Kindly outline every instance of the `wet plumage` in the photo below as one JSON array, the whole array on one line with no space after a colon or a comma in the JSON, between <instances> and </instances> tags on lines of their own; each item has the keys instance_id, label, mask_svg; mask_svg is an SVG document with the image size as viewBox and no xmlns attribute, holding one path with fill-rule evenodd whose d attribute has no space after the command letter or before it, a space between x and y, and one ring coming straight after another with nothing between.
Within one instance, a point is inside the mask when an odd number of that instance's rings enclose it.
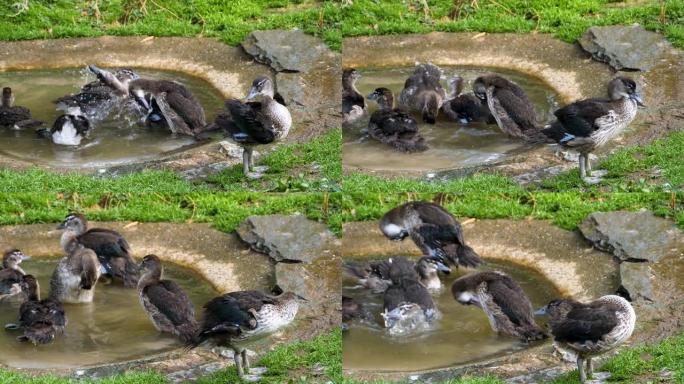
<instances>
[{"instance_id":1,"label":"wet plumage","mask_svg":"<svg viewBox=\"0 0 684 384\"><path fill-rule=\"evenodd\" d=\"M395 331L401 333L414 329L432 321L436 314L435 304L427 288L421 283L413 262L404 257L395 257L390 259L388 275L392 283L385 292L383 298L383 311L382 316L385 322L385 327Z\"/></svg>"},{"instance_id":2,"label":"wet plumage","mask_svg":"<svg viewBox=\"0 0 684 384\"><path fill-rule=\"evenodd\" d=\"M527 342L543 339L547 337L545 333L534 321L533 308L529 299L518 283L509 276L501 272L484 272L466 275L454 281L451 288L453 297L462 305L475 305L483 310L488 317L491 327L495 332L515 337Z\"/></svg>"},{"instance_id":3,"label":"wet plumage","mask_svg":"<svg viewBox=\"0 0 684 384\"><path fill-rule=\"evenodd\" d=\"M91 129L91 124L87 117L85 117L77 107L71 109L66 113L57 118L50 129L40 129L36 131L39 136L51 139L55 144L62 145L75 146L80 145L82 140L86 138Z\"/></svg>"},{"instance_id":4,"label":"wet plumage","mask_svg":"<svg viewBox=\"0 0 684 384\"><path fill-rule=\"evenodd\" d=\"M536 121L536 114L534 106L522 88L513 82L497 75L488 75L479 77L473 82L473 90L475 95L482 100L486 101L489 109L497 124L502 131L510 136L530 140L538 136L540 129Z\"/></svg>"},{"instance_id":5,"label":"wet plumage","mask_svg":"<svg viewBox=\"0 0 684 384\"><path fill-rule=\"evenodd\" d=\"M50 283L50 297L55 299L63 303L85 303L93 301L95 290L95 286L101 274L101 267L96 254L93 250L86 248L78 242L76 238L72 238L69 244L65 247L67 250L67 255L60 260L52 276Z\"/></svg>"},{"instance_id":6,"label":"wet plumage","mask_svg":"<svg viewBox=\"0 0 684 384\"><path fill-rule=\"evenodd\" d=\"M44 124L43 122L33 119L30 110L25 107L13 105L14 97L11 87L4 87L2 93L2 97L0 101L0 127L9 127L13 129L36 128Z\"/></svg>"},{"instance_id":7,"label":"wet plumage","mask_svg":"<svg viewBox=\"0 0 684 384\"><path fill-rule=\"evenodd\" d=\"M24 280L29 292L29 299L21 305L19 311L19 324L7 324L5 329L20 329L23 334L16 339L21 342L30 342L35 345L51 343L56 337L62 334L67 323L66 315L62 304L58 301L51 298L40 300L39 286L35 278L31 275L25 275Z\"/></svg>"},{"instance_id":8,"label":"wet plumage","mask_svg":"<svg viewBox=\"0 0 684 384\"><path fill-rule=\"evenodd\" d=\"M18 265L23 261L29 258L17 249L12 249L4 252L2 263L2 269L0 269L0 302L25 302L28 298L28 288L24 282L25 271Z\"/></svg>"},{"instance_id":9,"label":"wet plumage","mask_svg":"<svg viewBox=\"0 0 684 384\"><path fill-rule=\"evenodd\" d=\"M357 280L359 284L375 293L383 293L392 283L389 274L391 264L390 260L382 260L380 261L374 261L364 265L350 262L345 263L343 267L347 275ZM432 291L439 291L442 287L442 283L440 278L438 272L449 274L451 269L438 259L430 257L421 257L416 261L410 260L416 273L418 274L419 280L425 287Z\"/></svg>"},{"instance_id":10,"label":"wet plumage","mask_svg":"<svg viewBox=\"0 0 684 384\"><path fill-rule=\"evenodd\" d=\"M343 121L346 123L353 123L363 116L366 106L364 97L360 94L356 88L355 83L361 76L359 72L355 69L351 68L343 70L342 81L342 107Z\"/></svg>"},{"instance_id":11,"label":"wet plumage","mask_svg":"<svg viewBox=\"0 0 684 384\"><path fill-rule=\"evenodd\" d=\"M441 75L441 69L431 63L417 65L411 76L406 80L403 88L398 98L398 105L410 111L420 113L424 122L431 124L435 124L440 108L446 97L446 94L440 83Z\"/></svg>"},{"instance_id":12,"label":"wet plumage","mask_svg":"<svg viewBox=\"0 0 684 384\"><path fill-rule=\"evenodd\" d=\"M425 141L418 131L418 125L414 118L406 111L402 109L393 107L394 101L392 92L386 88L378 88L368 96L368 100L375 100L380 108L372 113L368 127L368 132L371 137L400 151L410 153L423 151L429 149Z\"/></svg>"},{"instance_id":13,"label":"wet plumage","mask_svg":"<svg viewBox=\"0 0 684 384\"><path fill-rule=\"evenodd\" d=\"M480 122L495 125L496 121L489 110L487 103L476 96L472 93L462 93L464 81L460 76L454 76L448 80L450 93L446 101L442 104L441 111L452 120L465 124L473 122Z\"/></svg>"}]
</instances>

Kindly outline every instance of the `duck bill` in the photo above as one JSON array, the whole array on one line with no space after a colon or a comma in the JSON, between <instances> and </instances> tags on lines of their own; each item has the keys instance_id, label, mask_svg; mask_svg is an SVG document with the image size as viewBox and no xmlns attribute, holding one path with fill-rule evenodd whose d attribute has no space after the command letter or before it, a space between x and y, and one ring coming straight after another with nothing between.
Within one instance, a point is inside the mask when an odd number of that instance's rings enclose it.
<instances>
[{"instance_id":1,"label":"duck bill","mask_svg":"<svg viewBox=\"0 0 684 384\"><path fill-rule=\"evenodd\" d=\"M20 256L21 261L24 262L22 261L27 261L31 260L31 257L23 254L23 252Z\"/></svg>"},{"instance_id":2,"label":"duck bill","mask_svg":"<svg viewBox=\"0 0 684 384\"><path fill-rule=\"evenodd\" d=\"M548 310L547 312L548 306L545 306L540 308L534 312L534 315L539 316L544 316L548 315Z\"/></svg>"},{"instance_id":3,"label":"duck bill","mask_svg":"<svg viewBox=\"0 0 684 384\"><path fill-rule=\"evenodd\" d=\"M635 93L630 96L630 98L631 98L636 102L638 106L645 107L645 105L641 96L640 94Z\"/></svg>"},{"instance_id":4,"label":"duck bill","mask_svg":"<svg viewBox=\"0 0 684 384\"><path fill-rule=\"evenodd\" d=\"M255 87L251 87L249 93L246 98L245 100L248 101L254 100L260 93L259 92Z\"/></svg>"},{"instance_id":5,"label":"duck bill","mask_svg":"<svg viewBox=\"0 0 684 384\"><path fill-rule=\"evenodd\" d=\"M302 296L297 294L294 295L298 298L296 299L298 299L302 301L308 302L309 300Z\"/></svg>"},{"instance_id":6,"label":"duck bill","mask_svg":"<svg viewBox=\"0 0 684 384\"><path fill-rule=\"evenodd\" d=\"M445 274L449 274L451 273L451 269L440 260L436 263L436 264L438 271L442 272Z\"/></svg>"},{"instance_id":7,"label":"duck bill","mask_svg":"<svg viewBox=\"0 0 684 384\"><path fill-rule=\"evenodd\" d=\"M66 229L66 222L63 222L59 224L56 228L56 230L62 230Z\"/></svg>"},{"instance_id":8,"label":"duck bill","mask_svg":"<svg viewBox=\"0 0 684 384\"><path fill-rule=\"evenodd\" d=\"M365 97L369 100L373 101L377 101L378 97L379 96L375 93L372 93L370 94Z\"/></svg>"}]
</instances>

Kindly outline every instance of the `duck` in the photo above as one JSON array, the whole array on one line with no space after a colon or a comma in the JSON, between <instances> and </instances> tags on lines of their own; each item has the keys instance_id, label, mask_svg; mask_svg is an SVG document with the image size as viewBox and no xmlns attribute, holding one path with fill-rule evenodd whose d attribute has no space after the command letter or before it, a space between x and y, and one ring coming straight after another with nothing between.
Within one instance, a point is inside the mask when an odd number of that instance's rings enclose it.
<instances>
[{"instance_id":1,"label":"duck","mask_svg":"<svg viewBox=\"0 0 684 384\"><path fill-rule=\"evenodd\" d=\"M473 93L462 93L464 84L464 80L461 76L455 75L448 79L449 95L446 101L442 104L441 111L452 120L464 124L478 122L495 125L496 121L489 110L488 104L479 98Z\"/></svg>"},{"instance_id":2,"label":"duck","mask_svg":"<svg viewBox=\"0 0 684 384\"><path fill-rule=\"evenodd\" d=\"M92 127L90 122L86 116L81 111L77 106L69 109L66 113L59 116L55 121L51 129L41 128L36 131L39 137L47 138L51 139L53 143L58 145L75 146L80 145L83 139L86 138Z\"/></svg>"},{"instance_id":3,"label":"duck","mask_svg":"<svg viewBox=\"0 0 684 384\"><path fill-rule=\"evenodd\" d=\"M637 84L632 78L620 76L611 80L608 85L608 98L593 98L577 101L554 112L557 120L545 127L542 131L551 141L559 144L564 147L575 149L579 152L579 171L581 179L591 181L592 172L589 154L596 149L604 145L622 133L635 118L639 106L644 106L641 96L637 90Z\"/></svg>"},{"instance_id":4,"label":"duck","mask_svg":"<svg viewBox=\"0 0 684 384\"><path fill-rule=\"evenodd\" d=\"M89 70L95 74L99 80L115 89L120 96L129 96L134 99L147 115L146 120L150 122L158 122L165 126L174 134L195 136L204 131L207 125L204 110L199 102L191 92L182 84L174 81L142 78L132 78L128 77L120 79L111 72L101 69L93 65L88 65Z\"/></svg>"},{"instance_id":5,"label":"duck","mask_svg":"<svg viewBox=\"0 0 684 384\"><path fill-rule=\"evenodd\" d=\"M342 76L342 103L343 123L350 124L355 122L361 118L365 112L366 108L365 98L360 93L357 89L355 84L357 80L361 78L361 74L354 68L344 69Z\"/></svg>"},{"instance_id":6,"label":"duck","mask_svg":"<svg viewBox=\"0 0 684 384\"><path fill-rule=\"evenodd\" d=\"M517 282L508 275L499 271L486 271L467 275L455 280L451 287L452 296L462 305L475 305L484 311L488 318L491 327L494 332L517 338L525 342L530 342L544 339L549 336L535 323L533 307L529 299Z\"/></svg>"},{"instance_id":7,"label":"duck","mask_svg":"<svg viewBox=\"0 0 684 384\"><path fill-rule=\"evenodd\" d=\"M368 133L372 138L390 146L402 152L411 153L424 151L428 149L425 139L420 135L418 125L416 121L406 110L399 108L394 108L394 97L392 91L386 88L382 87L374 90L375 91L367 96L368 99L377 102L379 109L373 112L370 118L368 129Z\"/></svg>"},{"instance_id":8,"label":"duck","mask_svg":"<svg viewBox=\"0 0 684 384\"><path fill-rule=\"evenodd\" d=\"M254 169L253 152L255 146L271 143L282 140L288 135L292 125L292 117L282 98L276 93L273 81L268 76L260 76L253 80L250 90L245 102L235 99L226 100L225 105L227 110L218 114L214 124L224 130L234 142L243 147L243 174L249 177Z\"/></svg>"},{"instance_id":9,"label":"duck","mask_svg":"<svg viewBox=\"0 0 684 384\"><path fill-rule=\"evenodd\" d=\"M34 276L30 275L24 275L23 279L28 291L28 300L21 304L19 311L19 324L8 324L4 327L9 330L22 329L23 335L17 337L18 342L30 342L35 345L51 343L57 336L62 334L67 324L67 318L62 303L52 298L41 300L38 283Z\"/></svg>"},{"instance_id":10,"label":"duck","mask_svg":"<svg viewBox=\"0 0 684 384\"><path fill-rule=\"evenodd\" d=\"M355 318L359 317L363 306L351 297L342 295L342 318L343 322L348 322Z\"/></svg>"},{"instance_id":11,"label":"duck","mask_svg":"<svg viewBox=\"0 0 684 384\"><path fill-rule=\"evenodd\" d=\"M388 260L385 260L372 262L365 266L351 263L345 263L344 268L349 276L357 279L359 284L375 293L383 293L392 283L389 276L389 271L392 261L392 257ZM411 261L420 281L430 292L442 290L443 285L438 273L438 271L449 275L452 270L439 259L427 256L423 256L415 262Z\"/></svg>"},{"instance_id":12,"label":"duck","mask_svg":"<svg viewBox=\"0 0 684 384\"><path fill-rule=\"evenodd\" d=\"M0 126L9 127L16 130L28 128L36 128L44 124L43 122L33 119L30 110L25 107L13 105L14 99L14 95L11 87L4 87L2 91L2 97L0 101Z\"/></svg>"},{"instance_id":13,"label":"duck","mask_svg":"<svg viewBox=\"0 0 684 384\"><path fill-rule=\"evenodd\" d=\"M20 266L21 262L31 259L27 256L19 249L10 249L3 254L2 265L3 269L0 270L0 302L23 302L28 299L27 287L25 286L23 277L26 273Z\"/></svg>"},{"instance_id":14,"label":"duck","mask_svg":"<svg viewBox=\"0 0 684 384\"><path fill-rule=\"evenodd\" d=\"M57 109L67 111L73 108L78 108L92 121L96 121L104 119L109 113L112 107L120 101L120 95L117 89L100 79L97 79L82 86L78 93L64 96L54 100ZM141 78L138 74L127 68L121 68L111 71L112 75L121 83L126 83Z\"/></svg>"},{"instance_id":15,"label":"duck","mask_svg":"<svg viewBox=\"0 0 684 384\"><path fill-rule=\"evenodd\" d=\"M512 137L530 141L536 141L541 130L536 121L536 114L534 106L522 88L512 81L498 75L485 75L477 78L473 84L473 93L481 100L487 103L488 107L498 126L503 132Z\"/></svg>"},{"instance_id":16,"label":"duck","mask_svg":"<svg viewBox=\"0 0 684 384\"><path fill-rule=\"evenodd\" d=\"M636 321L636 314L631 304L625 298L615 295L607 295L588 303L583 303L570 299L557 299L550 302L535 313L539 315L546 315L549 319L548 323L555 343L563 349L570 350L577 354L577 365L582 384L593 376L592 358L610 351L622 344L630 338L634 330ZM586 372L584 368L586 360Z\"/></svg>"},{"instance_id":17,"label":"duck","mask_svg":"<svg viewBox=\"0 0 684 384\"><path fill-rule=\"evenodd\" d=\"M384 320L384 326L389 329L391 333L402 334L432 322L437 314L434 302L428 290L421 282L412 262L403 256L390 259L389 277L392 283L385 292L383 298L383 311L381 315Z\"/></svg>"},{"instance_id":18,"label":"duck","mask_svg":"<svg viewBox=\"0 0 684 384\"><path fill-rule=\"evenodd\" d=\"M421 113L422 119L425 123L431 124L435 124L440 108L446 97L446 93L440 83L442 72L440 68L430 63L417 65L414 71L405 82L404 86L398 98L398 104L408 110Z\"/></svg>"},{"instance_id":19,"label":"duck","mask_svg":"<svg viewBox=\"0 0 684 384\"><path fill-rule=\"evenodd\" d=\"M141 274L137 288L141 305L158 331L173 334L184 343L192 343L197 335L198 329L198 324L195 318L194 305L180 286L172 280L163 280L163 264L157 255L148 255L143 258L140 267Z\"/></svg>"},{"instance_id":20,"label":"duck","mask_svg":"<svg viewBox=\"0 0 684 384\"><path fill-rule=\"evenodd\" d=\"M403 204L388 211L381 219L379 223L380 230L389 239L393 241L401 241L410 236L414 243L420 248L424 255L442 260L445 264L474 268L484 263L478 254L469 246L465 242L462 228L458 220L445 209L439 205L431 202L421 201L415 201Z\"/></svg>"},{"instance_id":21,"label":"duck","mask_svg":"<svg viewBox=\"0 0 684 384\"><path fill-rule=\"evenodd\" d=\"M93 250L84 247L76 238L72 238L67 244L66 249L67 255L60 260L51 278L50 285L50 297L55 299L63 303L88 303L93 301L96 284L101 274L102 268L96 254Z\"/></svg>"},{"instance_id":22,"label":"duck","mask_svg":"<svg viewBox=\"0 0 684 384\"><path fill-rule=\"evenodd\" d=\"M299 309L299 300L305 299L292 292L284 292L277 296L256 290L228 292L211 300L204 305L204 315L200 325L200 330L195 341L189 344L189 348L194 348L204 343L209 342L219 346L227 347L233 350L235 363L239 377L241 378L250 373L250 365L245 345L251 340L268 335L285 327L293 321Z\"/></svg>"},{"instance_id":23,"label":"duck","mask_svg":"<svg viewBox=\"0 0 684 384\"><path fill-rule=\"evenodd\" d=\"M136 287L138 282L139 272L138 268L130 253L130 246L123 236L119 233L112 230L101 228L89 228L87 219L81 214L75 213L71 213L67 215L62 223L58 225L57 229L64 231L59 242L67 254L72 239L76 239L77 242L85 247L93 250L97 255L99 261L106 275L117 278L122 280L125 287Z\"/></svg>"}]
</instances>

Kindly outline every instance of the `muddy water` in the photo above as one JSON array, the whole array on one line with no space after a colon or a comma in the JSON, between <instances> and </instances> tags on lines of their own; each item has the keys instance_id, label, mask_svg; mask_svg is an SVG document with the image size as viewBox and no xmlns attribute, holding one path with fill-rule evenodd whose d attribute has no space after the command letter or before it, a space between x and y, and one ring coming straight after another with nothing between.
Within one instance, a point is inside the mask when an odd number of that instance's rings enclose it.
<instances>
[{"instance_id":1,"label":"muddy water","mask_svg":"<svg viewBox=\"0 0 684 384\"><path fill-rule=\"evenodd\" d=\"M401 153L362 134L361 130L367 126L367 119L362 122L358 126L344 131L343 161L346 166L379 171L420 171L467 168L498 161L515 152L525 150L525 145L519 140L513 139L502 133L496 125L488 125L481 123L462 124L452 121L440 114L435 125L424 124L420 120L420 116L414 115L419 122L420 131L430 147L427 151L411 154ZM557 94L541 80L514 72L466 67L442 67L447 78L456 73L465 79L464 92L472 92L471 83L479 76L489 73L497 73L515 82L524 89L533 103L540 121L547 121L556 107ZM357 88L362 95L366 96L379 87L386 87L392 90L397 98L402 89L405 80L413 72L413 66L404 68L360 69L362 77L357 83ZM376 103L368 101L368 117L377 107ZM442 82L444 89L449 92L445 78Z\"/></svg>"},{"instance_id":2,"label":"muddy water","mask_svg":"<svg viewBox=\"0 0 684 384\"><path fill-rule=\"evenodd\" d=\"M482 310L474 306L464 306L457 303L451 295L449 289L453 281L467 272L456 271L447 276L442 276L444 287L441 292L433 296L437 308L441 312L441 316L429 330L407 336L390 336L386 330L381 327L382 295L373 295L367 290L354 286L354 281L344 280L343 294L352 297L363 305L365 312L370 314L367 319L353 321L348 332L343 334L343 363L345 369L380 371L415 371L448 367L478 361L525 348L527 346L516 339L495 334L491 329L487 318ZM530 298L535 308L544 305L553 298L558 297L558 292L552 284L538 273L513 264L495 263L490 262L481 270L499 270L510 274L521 286Z\"/></svg>"},{"instance_id":3,"label":"muddy water","mask_svg":"<svg viewBox=\"0 0 684 384\"><path fill-rule=\"evenodd\" d=\"M159 128L153 129L146 127L140 120L140 115L127 111L123 108L115 108L105 120L96 122L87 139L83 140L79 146L73 147L53 144L50 140L37 137L33 130L14 131L6 128L0 128L0 155L9 156L41 165L60 167L94 167L115 165L151 159L163 154L195 143L195 139L185 136L174 136L166 129ZM78 93L82 85L94 80L95 76L80 68L72 69L42 70L0 72L0 86L11 86L15 96L15 105L26 107L30 109L34 118L46 122L49 127L62 112L56 110L53 101L62 96ZM224 100L220 93L204 80L180 73L140 69L134 69L141 77L172 80L178 81L186 86L197 98L205 110L207 121L212 121L217 111L221 109Z\"/></svg>"},{"instance_id":4,"label":"muddy water","mask_svg":"<svg viewBox=\"0 0 684 384\"><path fill-rule=\"evenodd\" d=\"M16 368L73 368L145 357L152 354L174 349L182 346L172 336L159 333L154 327L140 305L136 289L126 289L117 285L106 285L98 283L93 304L65 304L68 321L65 334L49 345L35 346L28 343L20 343L16 341L17 331L7 331L0 328L0 363ZM198 317L203 304L217 294L209 285L193 272L179 267L166 265L164 278L175 280L183 288L195 305ZM57 258L33 259L21 264L25 272L38 276L42 297L47 297L49 290L49 280L58 260ZM18 306L2 303L0 307L0 325L17 322Z\"/></svg>"}]
</instances>

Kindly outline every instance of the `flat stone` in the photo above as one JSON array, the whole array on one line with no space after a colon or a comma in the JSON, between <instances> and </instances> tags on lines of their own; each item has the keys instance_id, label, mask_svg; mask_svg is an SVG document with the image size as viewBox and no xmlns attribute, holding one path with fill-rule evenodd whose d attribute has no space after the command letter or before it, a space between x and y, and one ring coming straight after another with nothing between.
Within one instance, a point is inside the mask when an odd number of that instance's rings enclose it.
<instances>
[{"instance_id":1,"label":"flat stone","mask_svg":"<svg viewBox=\"0 0 684 384\"><path fill-rule=\"evenodd\" d=\"M225 140L218 143L219 148L219 152L223 154L228 157L241 160L243 155L243 147L242 147L235 143L227 140ZM259 156L258 152L254 150L253 154L255 158Z\"/></svg>"},{"instance_id":2,"label":"flat stone","mask_svg":"<svg viewBox=\"0 0 684 384\"><path fill-rule=\"evenodd\" d=\"M623 262L620 266L620 287L623 292L627 293L631 301L641 300L654 301L653 288L652 280L654 276L650 263L642 262L643 263L627 262Z\"/></svg>"},{"instance_id":3,"label":"flat stone","mask_svg":"<svg viewBox=\"0 0 684 384\"><path fill-rule=\"evenodd\" d=\"M656 262L669 255L681 254L684 249L684 238L672 221L658 217L647 211L630 212L622 211L614 212L598 212L590 214L579 226L581 233L598 249L611 253L621 260L642 261Z\"/></svg>"},{"instance_id":4,"label":"flat stone","mask_svg":"<svg viewBox=\"0 0 684 384\"><path fill-rule=\"evenodd\" d=\"M324 224L312 221L301 215L268 215L266 216L250 216L240 224L236 233L254 250L268 255L276 261L289 261L310 263L320 257L323 251L334 236Z\"/></svg>"},{"instance_id":5,"label":"flat stone","mask_svg":"<svg viewBox=\"0 0 684 384\"><path fill-rule=\"evenodd\" d=\"M669 42L660 34L648 31L639 25L625 26L615 25L617 26L593 27L589 28L578 40L581 47L586 51L591 54L593 59L606 63L616 70L638 70L645 71L655 66L665 53L672 48Z\"/></svg>"},{"instance_id":6,"label":"flat stone","mask_svg":"<svg viewBox=\"0 0 684 384\"><path fill-rule=\"evenodd\" d=\"M312 36L306 35L302 30L282 30L252 31L241 43L242 48L257 61L270 66L278 72L287 71L304 72L317 65L330 51L321 40Z\"/></svg>"},{"instance_id":7,"label":"flat stone","mask_svg":"<svg viewBox=\"0 0 684 384\"><path fill-rule=\"evenodd\" d=\"M306 83L305 78L299 73L282 72L277 74L276 75L276 80L278 92L280 93L288 107L300 107L309 105L316 102L316 99L310 100L311 97L315 97L315 92L307 92L309 87Z\"/></svg>"}]
</instances>

